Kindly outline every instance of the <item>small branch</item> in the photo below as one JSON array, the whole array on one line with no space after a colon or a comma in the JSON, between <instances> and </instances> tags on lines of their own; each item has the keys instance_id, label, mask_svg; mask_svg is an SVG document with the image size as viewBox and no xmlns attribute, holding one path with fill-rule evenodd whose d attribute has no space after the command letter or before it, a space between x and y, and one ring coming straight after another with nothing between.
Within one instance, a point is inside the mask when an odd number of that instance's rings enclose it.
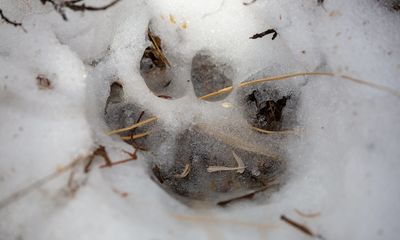
<instances>
[{"instance_id":1,"label":"small branch","mask_svg":"<svg viewBox=\"0 0 400 240\"><path fill-rule=\"evenodd\" d=\"M87 6L83 3L80 5L75 4L82 1L68 1L64 2L65 6L70 9L74 11L101 11L106 10L111 7L118 3L118 2L122 0L114 0L114 1L104 6L98 7L91 6Z\"/></svg>"},{"instance_id":2,"label":"small branch","mask_svg":"<svg viewBox=\"0 0 400 240\"><path fill-rule=\"evenodd\" d=\"M258 33L254 35L251 37L250 38L250 39L254 39L261 38L269 34L273 34L272 39L273 41L277 36L278 34L276 30L274 29L269 29L263 32L259 33Z\"/></svg>"},{"instance_id":3,"label":"small branch","mask_svg":"<svg viewBox=\"0 0 400 240\"><path fill-rule=\"evenodd\" d=\"M11 20L7 17L4 14L1 8L0 10L0 15L1 19L5 21L6 23L15 26L13 27L18 27L22 28L24 32L27 32L25 28L22 25L22 23L16 22Z\"/></svg>"},{"instance_id":4,"label":"small branch","mask_svg":"<svg viewBox=\"0 0 400 240\"><path fill-rule=\"evenodd\" d=\"M88 6L84 3L78 4L79 3L83 1L84 0L74 0L64 1L60 3L57 3L53 0L40 0L44 6L47 2L51 4L55 10L56 11L61 15L64 21L67 21L68 19L66 15L65 10L66 8L71 10L74 11L82 11L80 12L89 11L102 11L107 9L113 6L122 0L115 0L108 4L103 6L98 7L92 6Z\"/></svg>"},{"instance_id":5,"label":"small branch","mask_svg":"<svg viewBox=\"0 0 400 240\"><path fill-rule=\"evenodd\" d=\"M165 99L172 99L172 97L167 95L158 95L157 97Z\"/></svg>"},{"instance_id":6,"label":"small branch","mask_svg":"<svg viewBox=\"0 0 400 240\"><path fill-rule=\"evenodd\" d=\"M313 232L307 227L288 218L284 215L281 215L281 220L285 222L291 226L297 229L303 233L311 237L315 237L321 239L323 239L323 237L319 235L318 235Z\"/></svg>"},{"instance_id":7,"label":"small branch","mask_svg":"<svg viewBox=\"0 0 400 240\"><path fill-rule=\"evenodd\" d=\"M100 166L100 168L110 167L121 164L128 162L137 160L137 149L134 149L136 150L132 153L130 153L126 151L123 151L130 156L130 158L114 162L106 162L106 164Z\"/></svg>"},{"instance_id":8,"label":"small branch","mask_svg":"<svg viewBox=\"0 0 400 240\"><path fill-rule=\"evenodd\" d=\"M104 146L100 145L91 155L88 162L85 167L84 170L85 173L88 173L90 170L91 165L95 157L98 156L102 157L106 163L106 165L112 165L112 163Z\"/></svg>"}]
</instances>

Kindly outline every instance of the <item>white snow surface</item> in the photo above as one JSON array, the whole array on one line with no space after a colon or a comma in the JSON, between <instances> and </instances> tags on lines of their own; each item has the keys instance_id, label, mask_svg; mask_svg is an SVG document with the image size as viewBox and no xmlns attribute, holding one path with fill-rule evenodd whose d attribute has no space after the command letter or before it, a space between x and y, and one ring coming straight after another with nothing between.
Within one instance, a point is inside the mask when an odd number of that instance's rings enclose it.
<instances>
[{"instance_id":1,"label":"white snow surface","mask_svg":"<svg viewBox=\"0 0 400 240\"><path fill-rule=\"evenodd\" d=\"M39 0L0 0L0 7L8 18L22 23L27 32L0 21L0 201L76 159L89 154L100 145L104 145L113 161L127 157L121 150L134 151L131 147L113 136L108 136L103 116L110 83L116 79L123 83L127 99L150 110L169 131L177 132L195 122L228 122L240 129L243 122L233 120L231 108L222 108L221 102L237 103L236 89L224 101L208 102L197 99L189 81L191 60L196 52L206 48L230 64L234 70L234 87L254 74L274 68L273 75L304 71L326 71L342 74L400 90L400 12L391 10L383 2L372 0L325 0L322 7L312 0L258 0L247 7L238 0L146 0L142 1L124 0L104 11L82 13L65 10L69 20L64 22L49 4L42 5ZM244 201L226 208L197 209L188 207L175 200L150 179L146 153L138 153L138 160L101 170L102 158L96 157L90 174L76 173L82 184L73 196L67 193L68 172L5 206L0 209L0 239L58 239L310 239L306 235L280 220L282 213L307 226L325 239L398 239L400 224L398 217L400 213L400 98L389 93L338 78L313 76L282 81L282 89L287 88L288 82L307 81L302 85L298 115L302 131L300 137L285 142L288 154L289 174L287 183L268 200L261 202ZM164 49L176 72L173 89L179 97L173 100L158 98L149 90L139 72L140 59L149 43L145 34L150 20L155 31L162 39ZM280 35L273 41L269 35L259 39L248 39L252 35L273 27ZM47 76L52 83L52 89L38 89L36 77L40 74ZM295 208L305 212L319 212L320 216L306 219L295 213ZM107 1L84 1L89 5L105 5ZM118 192L129 193L124 198ZM99 63L92 67L93 60Z\"/></svg>"}]
</instances>

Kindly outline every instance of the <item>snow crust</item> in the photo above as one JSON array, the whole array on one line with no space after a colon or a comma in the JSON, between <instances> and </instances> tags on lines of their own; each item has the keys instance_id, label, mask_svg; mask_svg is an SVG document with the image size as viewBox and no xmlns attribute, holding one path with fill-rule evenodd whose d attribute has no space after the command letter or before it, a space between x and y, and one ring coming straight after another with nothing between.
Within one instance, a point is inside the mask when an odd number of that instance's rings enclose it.
<instances>
[{"instance_id":1,"label":"snow crust","mask_svg":"<svg viewBox=\"0 0 400 240\"><path fill-rule=\"evenodd\" d=\"M44 6L38 1L23 1L5 0L0 3L0 7L9 18L21 22L28 33L0 21L0 200L80 157L89 154L99 145L104 145L113 161L128 157L120 150L132 151L131 147L115 137L105 135L108 129L104 121L104 109L111 81L119 80L124 86L126 100L139 105L160 118L159 123L170 133L180 132L193 123L207 122L245 128L240 113L238 84L255 76L275 75L303 71L325 71L348 75L399 90L400 58L400 13L389 8L390 4L372 0L326 0L321 7L316 1L260 0L247 6L236 0L151 1L122 1L106 11L78 13L66 10L69 21L65 22L48 4ZM400 118L399 98L382 91L336 78L314 76L296 78L274 84L281 91L291 91L294 85L300 89L298 114L299 126L304 130L300 136L280 141L285 147L289 167L287 183L267 201L245 201L226 208L194 209L181 204L165 192L150 179L148 167L150 159L146 153L138 153L138 160L110 168L100 169L101 159L96 158L90 174L76 173L83 184L73 196L66 194L68 174L61 176L0 210L0 239L291 239L306 239L310 238L278 219L284 214L304 224L326 239L396 239L399 233L400 195L399 179L400 173ZM235 90L224 100L216 102L202 101L195 96L190 78L190 66L193 56L202 49L212 51L234 69L233 83ZM140 60L146 47L150 44L146 37L149 21L153 29L162 39L164 49L174 69L174 81L169 91L177 98L169 100L156 97L147 87L139 72ZM269 35L259 39L248 39L253 35L273 27L280 35L273 41ZM47 76L53 85L51 89L38 89L36 77L40 74ZM320 217L304 218L295 213L294 208L306 212L320 212ZM166 142L161 143L166 162L173 146ZM102 5L103 1L84 1L92 5ZM229 103L234 107L225 108L222 103ZM121 192L129 193L123 198Z\"/></svg>"}]
</instances>

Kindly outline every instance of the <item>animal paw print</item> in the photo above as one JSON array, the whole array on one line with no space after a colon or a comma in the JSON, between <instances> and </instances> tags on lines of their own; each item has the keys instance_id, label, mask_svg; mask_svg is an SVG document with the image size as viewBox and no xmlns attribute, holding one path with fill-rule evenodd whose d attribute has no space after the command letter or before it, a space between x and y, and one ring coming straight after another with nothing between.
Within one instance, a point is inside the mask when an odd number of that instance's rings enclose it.
<instances>
[{"instance_id":1,"label":"animal paw print","mask_svg":"<svg viewBox=\"0 0 400 240\"><path fill-rule=\"evenodd\" d=\"M287 134L296 124L296 106L299 96L293 87L290 91L280 89L276 84L263 84L241 88L233 94L234 71L228 62L216 56L209 50L200 50L193 56L190 66L190 80L194 94L198 98L193 100L193 115L196 115L196 108L213 109L213 115L204 110L205 116L179 119L179 114L176 114L176 120L181 127L170 127L168 121L163 121L163 114L157 108L128 100L124 95L124 87L118 82L112 83L105 110L105 120L111 130L110 134L119 134L122 140L142 151L146 156L149 172L156 183L178 200L190 206L207 205L215 205L224 206L233 202L254 197L258 193L263 192L268 195L275 191L284 183L287 164L285 153L285 145ZM180 101L170 90L171 85L175 85L174 70L176 64L173 58L169 60L168 53L164 52L161 39L148 30L149 45L144 51L140 64L140 73L147 86L156 97L149 95L148 98L157 101L166 101L179 113Z\"/></svg>"}]
</instances>

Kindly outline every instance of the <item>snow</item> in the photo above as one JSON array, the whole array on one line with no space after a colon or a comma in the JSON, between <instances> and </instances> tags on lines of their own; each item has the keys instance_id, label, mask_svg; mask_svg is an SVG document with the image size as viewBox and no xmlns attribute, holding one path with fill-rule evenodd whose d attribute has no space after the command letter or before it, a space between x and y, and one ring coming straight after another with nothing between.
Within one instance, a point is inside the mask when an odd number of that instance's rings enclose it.
<instances>
[{"instance_id":1,"label":"snow","mask_svg":"<svg viewBox=\"0 0 400 240\"><path fill-rule=\"evenodd\" d=\"M305 225L326 239L397 239L400 226L397 216L400 212L399 164L400 118L399 97L387 92L335 77L317 76L298 77L288 80L241 89L237 86L243 81L260 77L306 71L325 71L348 76L400 90L400 14L388 7L399 1L346 0L326 1L319 7L316 1L276 1L258 0L247 7L237 0L203 1L133 1L123 0L105 11L80 13L66 10L67 22L48 4L44 6L38 1L21 1L5 0L0 3L0 7L8 18L22 23L27 32L0 21L0 201L38 180L55 172L75 160L90 154L100 145L104 146L113 161L128 158L122 150L133 151L131 146L105 133L110 130L104 119L104 111L111 83L117 80L124 86L124 102L136 104L159 119L156 124L158 131L149 139L156 148L152 153L138 152L138 160L107 168L99 168L103 163L100 157L95 158L89 174L82 173L82 164L75 167L75 183L81 187L73 194L68 187L69 171L7 205L0 208L0 239L246 239L306 239L310 238L279 219L283 214ZM244 201L225 207L189 207L176 200L151 179L150 164L157 163L173 167L175 137L193 124L206 123L241 134L242 139L254 137L243 117L242 93L272 85L282 92L298 91L297 122L302 130L298 136L268 140L257 135L257 143L276 145L283 151L287 164L287 179L279 190L268 197L261 195L254 201ZM233 69L233 92L222 100L211 102L197 99L190 81L192 58L201 50L209 51ZM152 31L161 37L164 50L172 66L173 81L166 92L175 98L171 100L159 98L149 90L139 71L143 52L150 43L146 38L150 19ZM248 38L270 28L277 29L278 35L274 41L270 35L257 39ZM51 83L51 89L39 89L37 75L47 76ZM320 216L313 218L300 217L293 209L305 212L319 212ZM84 1L89 5L103 5L103 1Z\"/></svg>"}]
</instances>

